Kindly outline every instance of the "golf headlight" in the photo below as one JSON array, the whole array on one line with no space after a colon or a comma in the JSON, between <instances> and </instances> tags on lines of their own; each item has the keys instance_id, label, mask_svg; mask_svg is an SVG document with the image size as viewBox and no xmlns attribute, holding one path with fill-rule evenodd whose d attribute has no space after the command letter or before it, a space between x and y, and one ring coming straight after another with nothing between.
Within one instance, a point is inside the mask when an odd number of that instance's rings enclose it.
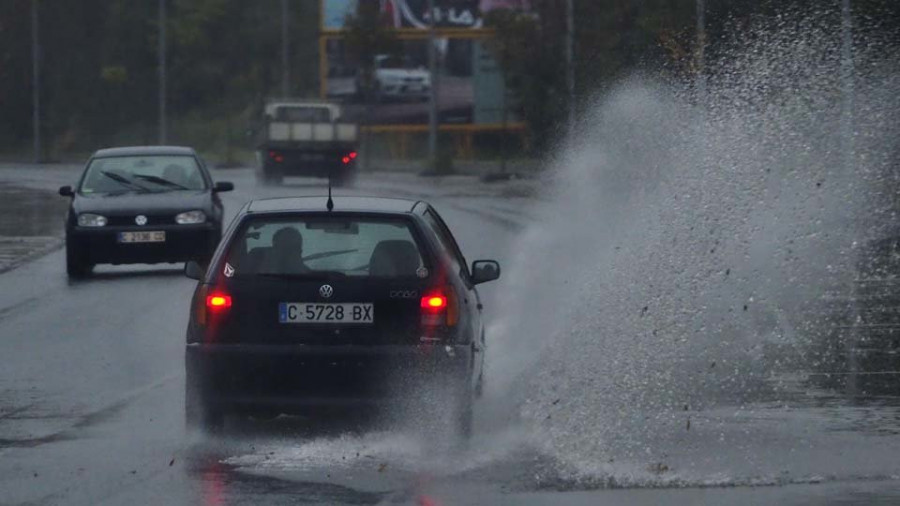
<instances>
[{"instance_id":1,"label":"golf headlight","mask_svg":"<svg viewBox=\"0 0 900 506\"><path fill-rule=\"evenodd\" d=\"M101 227L106 226L108 222L107 218L101 215L94 214L88 213L83 213L78 216L77 222L79 226L86 227Z\"/></svg>"},{"instance_id":2,"label":"golf headlight","mask_svg":"<svg viewBox=\"0 0 900 506\"><path fill-rule=\"evenodd\" d=\"M206 216L204 212L200 210L193 210L176 215L175 219L176 223L181 225L188 224L193 224L204 223L206 220Z\"/></svg>"}]
</instances>

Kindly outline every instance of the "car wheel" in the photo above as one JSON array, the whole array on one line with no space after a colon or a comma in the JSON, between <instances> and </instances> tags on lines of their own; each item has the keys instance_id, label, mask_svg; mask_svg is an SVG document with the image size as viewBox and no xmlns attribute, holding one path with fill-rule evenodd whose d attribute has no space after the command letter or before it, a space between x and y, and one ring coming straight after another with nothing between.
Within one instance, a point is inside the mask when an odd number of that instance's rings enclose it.
<instances>
[{"instance_id":1,"label":"car wheel","mask_svg":"<svg viewBox=\"0 0 900 506\"><path fill-rule=\"evenodd\" d=\"M219 433L223 431L225 423L225 413L220 409L215 408L208 403L205 399L188 384L186 387L185 404L185 417L186 425L189 430L198 430L209 433Z\"/></svg>"},{"instance_id":2,"label":"car wheel","mask_svg":"<svg viewBox=\"0 0 900 506\"><path fill-rule=\"evenodd\" d=\"M203 375L189 365L186 369L185 386L185 420L188 430L198 430L209 433L220 433L224 430L226 414L223 410L212 405L203 393Z\"/></svg>"},{"instance_id":3,"label":"car wheel","mask_svg":"<svg viewBox=\"0 0 900 506\"><path fill-rule=\"evenodd\" d=\"M75 279L80 278L84 278L90 274L92 267L89 263L85 261L82 254L73 245L72 247L68 241L66 243L66 267L68 277Z\"/></svg>"},{"instance_id":4,"label":"car wheel","mask_svg":"<svg viewBox=\"0 0 900 506\"><path fill-rule=\"evenodd\" d=\"M470 392L469 394L463 394L459 400L457 405L456 422L458 435L463 439L468 439L472 436L474 417L474 400L473 396Z\"/></svg>"},{"instance_id":5,"label":"car wheel","mask_svg":"<svg viewBox=\"0 0 900 506\"><path fill-rule=\"evenodd\" d=\"M356 174L357 173L353 170L346 171L340 172L332 179L333 184L337 187L347 187L351 186L355 180Z\"/></svg>"},{"instance_id":6,"label":"car wheel","mask_svg":"<svg viewBox=\"0 0 900 506\"><path fill-rule=\"evenodd\" d=\"M283 180L283 173L279 170L270 169L264 171L262 179L264 184L269 185L278 185L282 184Z\"/></svg>"},{"instance_id":7,"label":"car wheel","mask_svg":"<svg viewBox=\"0 0 900 506\"><path fill-rule=\"evenodd\" d=\"M203 401L191 403L185 405L185 418L187 428L191 430L199 430L204 432L213 434L220 433L224 430L225 420L225 413L219 410L216 410L207 405Z\"/></svg>"}]
</instances>

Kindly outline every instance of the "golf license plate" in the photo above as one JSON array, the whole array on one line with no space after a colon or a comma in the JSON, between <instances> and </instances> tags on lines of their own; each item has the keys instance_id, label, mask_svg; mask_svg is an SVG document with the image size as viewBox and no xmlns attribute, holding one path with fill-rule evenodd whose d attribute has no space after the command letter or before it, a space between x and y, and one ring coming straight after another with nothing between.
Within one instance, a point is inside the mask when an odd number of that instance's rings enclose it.
<instances>
[{"instance_id":1,"label":"golf license plate","mask_svg":"<svg viewBox=\"0 0 900 506\"><path fill-rule=\"evenodd\" d=\"M139 231L137 232L120 232L118 235L118 243L154 243L165 242L166 238L165 231Z\"/></svg>"},{"instance_id":2,"label":"golf license plate","mask_svg":"<svg viewBox=\"0 0 900 506\"><path fill-rule=\"evenodd\" d=\"M374 308L372 303L279 303L279 322L287 323L350 324L374 324Z\"/></svg>"}]
</instances>

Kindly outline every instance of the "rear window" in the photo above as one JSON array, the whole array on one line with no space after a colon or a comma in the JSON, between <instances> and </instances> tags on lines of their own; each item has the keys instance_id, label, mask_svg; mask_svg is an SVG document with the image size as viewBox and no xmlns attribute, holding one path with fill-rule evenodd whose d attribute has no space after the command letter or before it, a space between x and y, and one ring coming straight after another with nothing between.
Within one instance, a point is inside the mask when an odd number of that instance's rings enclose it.
<instances>
[{"instance_id":1,"label":"rear window","mask_svg":"<svg viewBox=\"0 0 900 506\"><path fill-rule=\"evenodd\" d=\"M225 274L235 277L268 275L302 276L317 276L335 274L357 277L424 277L428 275L427 266L409 222L405 220L333 217L321 218L311 217L300 219L254 219L244 226L235 237L226 259L227 265L223 267Z\"/></svg>"},{"instance_id":2,"label":"rear window","mask_svg":"<svg viewBox=\"0 0 900 506\"><path fill-rule=\"evenodd\" d=\"M323 107L281 107L277 109L276 118L278 121L291 122L331 122L330 109Z\"/></svg>"}]
</instances>

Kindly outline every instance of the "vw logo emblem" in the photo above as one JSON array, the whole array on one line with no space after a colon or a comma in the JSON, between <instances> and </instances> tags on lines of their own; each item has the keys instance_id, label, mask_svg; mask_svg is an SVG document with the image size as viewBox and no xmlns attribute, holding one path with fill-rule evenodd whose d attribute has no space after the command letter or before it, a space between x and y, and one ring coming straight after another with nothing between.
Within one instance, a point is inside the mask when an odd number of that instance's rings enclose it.
<instances>
[{"instance_id":1,"label":"vw logo emblem","mask_svg":"<svg viewBox=\"0 0 900 506\"><path fill-rule=\"evenodd\" d=\"M321 286L319 290L319 294L324 298L331 298L334 292L333 287L330 285L326 284Z\"/></svg>"},{"instance_id":2,"label":"vw logo emblem","mask_svg":"<svg viewBox=\"0 0 900 506\"><path fill-rule=\"evenodd\" d=\"M146 216L142 215L138 215L135 219L135 223L140 226L142 226L146 225L148 220Z\"/></svg>"}]
</instances>

